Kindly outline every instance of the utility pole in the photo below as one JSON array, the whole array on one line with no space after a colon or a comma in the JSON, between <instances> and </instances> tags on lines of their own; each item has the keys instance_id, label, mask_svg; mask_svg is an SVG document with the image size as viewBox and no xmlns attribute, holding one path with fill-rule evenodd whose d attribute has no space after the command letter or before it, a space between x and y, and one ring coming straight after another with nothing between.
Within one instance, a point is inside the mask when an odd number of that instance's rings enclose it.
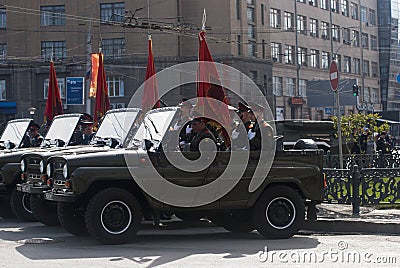
<instances>
[{"instance_id":1,"label":"utility pole","mask_svg":"<svg viewBox=\"0 0 400 268\"><path fill-rule=\"evenodd\" d=\"M91 32L91 21L90 19L86 43L87 41L87 57L86 70L88 71L91 67L91 57L92 51ZM86 113L91 114L91 107L90 88L91 81L90 79L86 79Z\"/></svg>"},{"instance_id":2,"label":"utility pole","mask_svg":"<svg viewBox=\"0 0 400 268\"><path fill-rule=\"evenodd\" d=\"M359 99L361 99L360 103L363 104L365 100L364 98L365 94L364 84L365 80L364 69L364 62L363 43L362 25L361 6L361 0L358 0L359 10L359 27L360 47L361 57L360 62L361 60L360 66L361 70L361 93ZM365 109L364 112L365 113L366 113Z\"/></svg>"},{"instance_id":3,"label":"utility pole","mask_svg":"<svg viewBox=\"0 0 400 268\"><path fill-rule=\"evenodd\" d=\"M295 54L294 52L295 57L294 61L296 69L296 73L295 90L294 94L295 96L299 96L299 81L300 65L298 59L299 54L298 47L298 32L299 28L298 21L297 15L298 17L297 8L297 0L294 0L294 20L296 24L295 31ZM296 113L293 113L294 117L296 117L295 114ZM293 109L294 106L292 105L291 109ZM299 117L299 119L301 115L302 116L301 114Z\"/></svg>"}]
</instances>

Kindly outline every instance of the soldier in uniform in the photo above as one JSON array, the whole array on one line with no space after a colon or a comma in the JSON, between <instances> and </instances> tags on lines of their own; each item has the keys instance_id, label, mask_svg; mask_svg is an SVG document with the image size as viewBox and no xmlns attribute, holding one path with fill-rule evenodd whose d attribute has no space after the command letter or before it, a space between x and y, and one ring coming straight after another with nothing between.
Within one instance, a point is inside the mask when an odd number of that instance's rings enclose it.
<instances>
[{"instance_id":1,"label":"soldier in uniform","mask_svg":"<svg viewBox=\"0 0 400 268\"><path fill-rule=\"evenodd\" d=\"M190 151L199 151L199 145L202 140L207 138L211 140L215 143L216 143L216 139L215 137L207 127L207 122L206 118L200 117L196 117L198 118L193 119L191 123L192 131L194 135L190 142Z\"/></svg>"},{"instance_id":2,"label":"soldier in uniform","mask_svg":"<svg viewBox=\"0 0 400 268\"><path fill-rule=\"evenodd\" d=\"M84 114L81 119L80 123L82 134L82 144L84 145L88 145L92 139L95 134L95 133L93 130L93 118L88 114Z\"/></svg>"},{"instance_id":3,"label":"soldier in uniform","mask_svg":"<svg viewBox=\"0 0 400 268\"><path fill-rule=\"evenodd\" d=\"M39 133L40 126L36 123L35 122L31 122L29 129L29 135L30 143L30 147L39 147L43 141L44 140L43 136Z\"/></svg>"},{"instance_id":4,"label":"soldier in uniform","mask_svg":"<svg viewBox=\"0 0 400 268\"><path fill-rule=\"evenodd\" d=\"M250 145L250 150L253 151L257 151L261 150L262 140L264 138L268 139L266 140L264 144L268 145L272 145L273 143L273 129L270 124L269 124L264 120L263 115L265 108L255 103L249 103L249 104L252 109L256 121L253 126L248 132L248 137ZM266 135L267 136L262 136L261 131L262 128L263 130L264 135L265 135L266 132ZM267 147L263 150L268 149Z\"/></svg>"}]
</instances>

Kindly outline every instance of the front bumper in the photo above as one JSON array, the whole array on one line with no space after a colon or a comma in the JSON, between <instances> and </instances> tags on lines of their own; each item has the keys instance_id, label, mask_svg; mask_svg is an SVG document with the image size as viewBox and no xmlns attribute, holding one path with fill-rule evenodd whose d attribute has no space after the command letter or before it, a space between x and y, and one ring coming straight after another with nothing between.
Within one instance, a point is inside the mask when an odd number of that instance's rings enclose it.
<instances>
[{"instance_id":1,"label":"front bumper","mask_svg":"<svg viewBox=\"0 0 400 268\"><path fill-rule=\"evenodd\" d=\"M77 200L77 196L72 193L60 193L52 191L48 191L44 193L44 199L47 200L57 202L74 202Z\"/></svg>"},{"instance_id":2,"label":"front bumper","mask_svg":"<svg viewBox=\"0 0 400 268\"><path fill-rule=\"evenodd\" d=\"M45 185L41 186L35 186L32 184L25 183L21 184L17 184L16 186L17 190L25 193L36 194L42 194L46 191L49 190L49 186Z\"/></svg>"}]
</instances>

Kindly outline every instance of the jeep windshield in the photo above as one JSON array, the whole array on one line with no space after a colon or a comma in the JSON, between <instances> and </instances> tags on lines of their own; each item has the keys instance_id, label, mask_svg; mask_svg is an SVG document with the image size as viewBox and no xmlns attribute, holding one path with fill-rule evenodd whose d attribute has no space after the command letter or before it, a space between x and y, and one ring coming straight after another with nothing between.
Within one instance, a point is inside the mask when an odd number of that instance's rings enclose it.
<instances>
[{"instance_id":1,"label":"jeep windshield","mask_svg":"<svg viewBox=\"0 0 400 268\"><path fill-rule=\"evenodd\" d=\"M94 141L108 139L113 138L120 142L124 141L125 138L130 128L135 121L139 112L140 111L136 110L129 111L117 112L110 112L106 114L99 128L94 137Z\"/></svg>"},{"instance_id":2,"label":"jeep windshield","mask_svg":"<svg viewBox=\"0 0 400 268\"><path fill-rule=\"evenodd\" d=\"M24 136L31 121L29 120L25 120L27 121L23 121L9 122L6 127L0 139L1 143L2 142L10 141L17 146L19 146Z\"/></svg>"},{"instance_id":3,"label":"jeep windshield","mask_svg":"<svg viewBox=\"0 0 400 268\"><path fill-rule=\"evenodd\" d=\"M145 140L149 140L155 145L154 148L157 148L160 142L168 129L175 114L177 110L167 110L161 111L151 112L147 114L135 135L130 145L131 146L140 146L141 142Z\"/></svg>"},{"instance_id":4,"label":"jeep windshield","mask_svg":"<svg viewBox=\"0 0 400 268\"><path fill-rule=\"evenodd\" d=\"M56 117L53 121L49 130L45 138L46 141L50 141L60 140L64 142L67 145L77 125L80 118L80 115L75 115L77 116Z\"/></svg>"}]
</instances>

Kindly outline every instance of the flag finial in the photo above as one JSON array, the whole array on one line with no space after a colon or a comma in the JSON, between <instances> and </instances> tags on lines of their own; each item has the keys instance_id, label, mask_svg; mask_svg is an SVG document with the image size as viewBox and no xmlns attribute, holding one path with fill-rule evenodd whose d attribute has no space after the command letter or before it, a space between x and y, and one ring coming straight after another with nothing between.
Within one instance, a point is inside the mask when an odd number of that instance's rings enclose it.
<instances>
[{"instance_id":1,"label":"flag finial","mask_svg":"<svg viewBox=\"0 0 400 268\"><path fill-rule=\"evenodd\" d=\"M205 8L203 12L202 23L202 31L205 31L206 25L205 27L206 23L206 11Z\"/></svg>"}]
</instances>

